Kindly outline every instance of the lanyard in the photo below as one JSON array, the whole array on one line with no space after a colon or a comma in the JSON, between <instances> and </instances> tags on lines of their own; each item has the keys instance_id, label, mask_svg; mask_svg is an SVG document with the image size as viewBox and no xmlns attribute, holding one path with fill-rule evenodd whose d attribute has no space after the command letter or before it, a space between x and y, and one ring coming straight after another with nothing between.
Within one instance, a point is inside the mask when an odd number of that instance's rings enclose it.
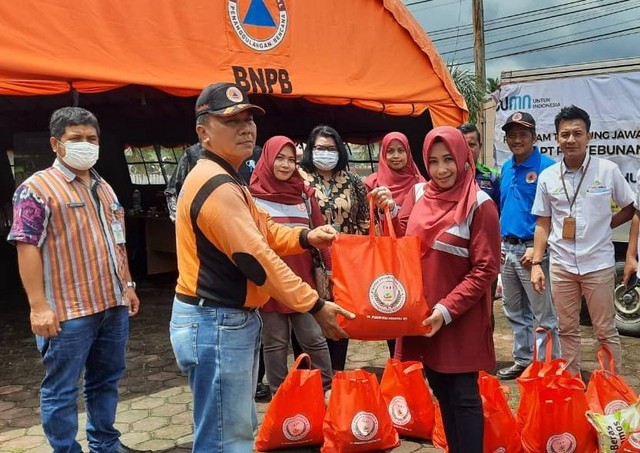
<instances>
[{"instance_id":1,"label":"lanyard","mask_svg":"<svg viewBox=\"0 0 640 453\"><path fill-rule=\"evenodd\" d=\"M325 185L325 181L321 174L319 176L322 190L324 194L327 198L327 200L329 207L329 220L332 225L333 223L334 214L333 212L335 208L333 196L333 189L335 185L335 175L332 175L329 184L328 189Z\"/></svg>"},{"instance_id":2,"label":"lanyard","mask_svg":"<svg viewBox=\"0 0 640 453\"><path fill-rule=\"evenodd\" d=\"M570 203L569 208L569 212L571 215L572 208L576 200L580 188L588 170L591 161L591 157L590 155L586 166L580 179L572 200L569 197L567 189L564 178L563 161L564 159L561 160L561 178L564 191L566 197L568 202Z\"/></svg>"}]
</instances>

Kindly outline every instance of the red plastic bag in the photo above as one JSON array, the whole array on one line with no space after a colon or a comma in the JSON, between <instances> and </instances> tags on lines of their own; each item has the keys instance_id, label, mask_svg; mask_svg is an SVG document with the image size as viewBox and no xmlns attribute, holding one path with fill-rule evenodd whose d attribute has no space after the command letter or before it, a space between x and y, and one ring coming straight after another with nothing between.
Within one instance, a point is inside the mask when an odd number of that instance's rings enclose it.
<instances>
[{"instance_id":1,"label":"red plastic bag","mask_svg":"<svg viewBox=\"0 0 640 453\"><path fill-rule=\"evenodd\" d=\"M338 372L333 377L331 395L323 425L324 441L321 452L329 453L376 451L392 448L399 445L399 436L392 424L391 419L384 403L376 376L371 373L359 369L354 371Z\"/></svg>"},{"instance_id":2,"label":"red plastic bag","mask_svg":"<svg viewBox=\"0 0 640 453\"><path fill-rule=\"evenodd\" d=\"M381 392L393 424L400 435L417 438L431 439L435 415L432 397L424 376L422 363L417 361L401 362L395 359L389 359L385 367L380 386Z\"/></svg>"},{"instance_id":3,"label":"red plastic bag","mask_svg":"<svg viewBox=\"0 0 640 453\"><path fill-rule=\"evenodd\" d=\"M595 412L607 415L629 406L637 400L637 395L621 377L615 374L613 361L613 357L609 349L603 345L598 349L598 358L600 365L600 369L593 371L590 378L586 393L590 409Z\"/></svg>"},{"instance_id":4,"label":"red plastic bag","mask_svg":"<svg viewBox=\"0 0 640 453\"><path fill-rule=\"evenodd\" d=\"M584 383L580 378L554 375L545 379L544 385L539 387L532 407L522 431L522 445L526 453L537 453L546 452L559 453L563 452L580 453L598 453L597 435L590 425L585 415L588 409Z\"/></svg>"},{"instance_id":5,"label":"red plastic bag","mask_svg":"<svg viewBox=\"0 0 640 453\"><path fill-rule=\"evenodd\" d=\"M310 368L311 362L309 354L300 354L270 403L258 432L255 442L256 451L266 451L284 448L321 445L323 441L322 425L325 413L324 396L320 371L316 369L299 369L301 362L306 360Z\"/></svg>"},{"instance_id":6,"label":"red plastic bag","mask_svg":"<svg viewBox=\"0 0 640 453\"><path fill-rule=\"evenodd\" d=\"M356 314L354 319L339 318L339 323L351 338L365 340L382 340L414 335L423 335L429 331L420 324L427 316L429 308L424 298L421 268L420 239L412 236L396 237L388 210L384 211L389 227L389 236L375 236L375 226L373 214L373 201L370 199L370 232L368 236L343 234L338 235L332 246L332 266L335 302L347 310Z\"/></svg>"},{"instance_id":7,"label":"red plastic bag","mask_svg":"<svg viewBox=\"0 0 640 453\"><path fill-rule=\"evenodd\" d=\"M488 374L484 371L480 371L478 381L482 402L484 418L484 432L483 449L485 452L518 453L522 452L522 447L521 440L515 417L510 408L508 402L509 387L503 386L497 378Z\"/></svg>"},{"instance_id":8,"label":"red plastic bag","mask_svg":"<svg viewBox=\"0 0 640 453\"><path fill-rule=\"evenodd\" d=\"M516 419L519 427L521 430L527 419L537 397L537 392L540 387L545 385L545 378L556 374L560 374L566 377L571 377L569 373L565 371L566 361L562 359L551 359L552 355L552 340L550 332L543 328L538 327L535 332L544 332L546 335L546 351L545 360L541 361L538 356L537 342L534 342L534 348L532 362L516 380L518 386L520 398L516 413Z\"/></svg>"},{"instance_id":9,"label":"red plastic bag","mask_svg":"<svg viewBox=\"0 0 640 453\"><path fill-rule=\"evenodd\" d=\"M623 443L617 453L640 453L640 432L636 432L629 435L629 436Z\"/></svg>"},{"instance_id":10,"label":"red plastic bag","mask_svg":"<svg viewBox=\"0 0 640 453\"><path fill-rule=\"evenodd\" d=\"M434 404L434 411L435 415L434 420L434 427L432 433L432 441L433 445L441 449L446 453L449 452L447 439L446 438L446 434L444 430L443 421L439 403L436 398L433 402Z\"/></svg>"}]
</instances>

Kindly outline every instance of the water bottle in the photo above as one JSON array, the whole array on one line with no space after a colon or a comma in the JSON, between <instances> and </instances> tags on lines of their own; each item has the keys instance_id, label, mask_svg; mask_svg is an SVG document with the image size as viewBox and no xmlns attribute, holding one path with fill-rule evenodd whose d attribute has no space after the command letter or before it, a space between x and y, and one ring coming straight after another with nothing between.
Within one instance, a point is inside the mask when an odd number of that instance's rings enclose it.
<instances>
[{"instance_id":1,"label":"water bottle","mask_svg":"<svg viewBox=\"0 0 640 453\"><path fill-rule=\"evenodd\" d=\"M141 200L141 194L140 190L136 189L133 192L133 198L132 202L133 206L132 206L134 211L139 213L142 209Z\"/></svg>"}]
</instances>

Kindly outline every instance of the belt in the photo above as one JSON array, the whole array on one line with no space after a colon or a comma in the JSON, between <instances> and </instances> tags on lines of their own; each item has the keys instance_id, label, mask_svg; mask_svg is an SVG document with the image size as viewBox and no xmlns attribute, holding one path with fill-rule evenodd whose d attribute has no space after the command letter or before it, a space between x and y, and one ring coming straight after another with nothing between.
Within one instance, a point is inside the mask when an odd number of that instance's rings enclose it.
<instances>
[{"instance_id":1,"label":"belt","mask_svg":"<svg viewBox=\"0 0 640 453\"><path fill-rule=\"evenodd\" d=\"M257 307L231 307L223 305L209 299L201 298L196 296L192 296L176 293L176 298L181 302L191 305L196 306L200 306L218 308L234 308L249 311L255 311Z\"/></svg>"},{"instance_id":2,"label":"belt","mask_svg":"<svg viewBox=\"0 0 640 453\"><path fill-rule=\"evenodd\" d=\"M502 241L513 245L525 244L529 243L533 241L533 239L523 239L512 236L504 236L506 237L502 237Z\"/></svg>"}]
</instances>

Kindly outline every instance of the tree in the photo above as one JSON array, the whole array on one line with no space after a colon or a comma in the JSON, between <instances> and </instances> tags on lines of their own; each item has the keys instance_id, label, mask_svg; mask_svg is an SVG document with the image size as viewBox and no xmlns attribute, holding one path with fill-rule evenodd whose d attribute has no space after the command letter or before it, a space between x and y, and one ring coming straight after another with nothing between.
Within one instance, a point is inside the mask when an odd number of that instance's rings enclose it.
<instances>
[{"instance_id":1,"label":"tree","mask_svg":"<svg viewBox=\"0 0 640 453\"><path fill-rule=\"evenodd\" d=\"M486 88L486 92L487 94L491 94L499 89L500 85L500 81L499 77L494 78L488 77L490 78L487 78Z\"/></svg>"},{"instance_id":2,"label":"tree","mask_svg":"<svg viewBox=\"0 0 640 453\"><path fill-rule=\"evenodd\" d=\"M478 84L474 73L469 69L462 69L458 63L449 62L447 66L451 76L459 92L461 93L465 100L469 111L469 122L476 123L478 116L478 112L484 99L486 87Z\"/></svg>"}]
</instances>

